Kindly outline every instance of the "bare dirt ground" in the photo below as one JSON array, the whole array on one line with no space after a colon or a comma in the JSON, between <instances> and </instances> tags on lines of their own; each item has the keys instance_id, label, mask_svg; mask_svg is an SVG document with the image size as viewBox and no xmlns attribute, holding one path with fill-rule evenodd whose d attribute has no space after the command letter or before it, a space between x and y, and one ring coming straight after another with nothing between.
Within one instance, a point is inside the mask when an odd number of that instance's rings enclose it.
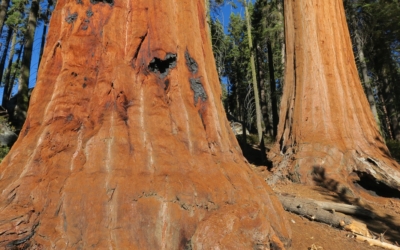
<instances>
[{"instance_id":1,"label":"bare dirt ground","mask_svg":"<svg viewBox=\"0 0 400 250\"><path fill-rule=\"evenodd\" d=\"M369 244L358 241L352 236L352 233L321 223L309 220L309 219L287 212L287 215L293 231L293 236L292 249L322 249L326 250L351 249L382 249L379 247L369 246ZM365 223L372 234L377 238L385 242L396 245L396 242L400 242L400 200L394 199L381 198L381 202L373 202L365 201L364 207L375 213L375 219L351 216L356 220ZM330 201L340 203L349 203L341 200L339 195L335 193L318 186L306 186L290 183L273 186L274 191L279 194L285 193L303 198L309 198L320 201ZM354 202L353 205L361 205Z\"/></svg>"},{"instance_id":2,"label":"bare dirt ground","mask_svg":"<svg viewBox=\"0 0 400 250\"><path fill-rule=\"evenodd\" d=\"M363 217L350 216L356 220L366 224L371 234L378 240L398 246L400 245L400 199L396 198L384 198L377 196L371 196L371 200L352 200L348 198L344 199L340 194L321 186L307 186L289 182L285 182L272 187L277 194L283 194L303 198L308 198L320 201L324 201L356 205L366 208L374 213L374 219ZM368 243L357 241L351 233L329 225L313 221L307 218L289 212L285 212L292 228L292 249L295 250L333 250L384 249L380 247L370 246ZM261 152L255 147L245 149L242 147L244 154L256 171L261 177L266 178L270 173L266 163L262 164L256 160Z\"/></svg>"}]
</instances>

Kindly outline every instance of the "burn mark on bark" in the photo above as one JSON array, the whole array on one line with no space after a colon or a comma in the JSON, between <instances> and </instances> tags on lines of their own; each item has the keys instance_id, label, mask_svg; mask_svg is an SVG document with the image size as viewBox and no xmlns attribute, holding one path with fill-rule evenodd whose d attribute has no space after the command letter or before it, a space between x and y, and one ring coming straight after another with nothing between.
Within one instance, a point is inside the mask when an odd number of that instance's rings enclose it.
<instances>
[{"instance_id":1,"label":"burn mark on bark","mask_svg":"<svg viewBox=\"0 0 400 250\"><path fill-rule=\"evenodd\" d=\"M198 113L199 115L201 120L204 128L204 130L206 130L206 126L205 122L203 118L203 113L202 115L203 111L201 110L200 109Z\"/></svg>"},{"instance_id":2,"label":"burn mark on bark","mask_svg":"<svg viewBox=\"0 0 400 250\"><path fill-rule=\"evenodd\" d=\"M94 14L92 10L90 9L89 8L86 12L86 16L87 18L83 21L81 29L83 30L87 30L89 26L90 20L89 20Z\"/></svg>"},{"instance_id":3,"label":"burn mark on bark","mask_svg":"<svg viewBox=\"0 0 400 250\"><path fill-rule=\"evenodd\" d=\"M86 12L86 16L89 18L91 18L94 14L92 10L90 9L89 8Z\"/></svg>"},{"instance_id":4,"label":"burn mark on bark","mask_svg":"<svg viewBox=\"0 0 400 250\"><path fill-rule=\"evenodd\" d=\"M82 88L86 88L87 86L87 82L86 84L87 78L88 77L84 77L84 83L82 84Z\"/></svg>"},{"instance_id":5,"label":"burn mark on bark","mask_svg":"<svg viewBox=\"0 0 400 250\"><path fill-rule=\"evenodd\" d=\"M201 82L200 78L191 78L189 79L190 83L190 86L192 90L194 93L194 102L195 106L197 105L199 97L203 102L207 100L207 95Z\"/></svg>"},{"instance_id":6,"label":"burn mark on bark","mask_svg":"<svg viewBox=\"0 0 400 250\"><path fill-rule=\"evenodd\" d=\"M54 215L57 216L58 216L61 210L63 203L64 202L60 202L58 206Z\"/></svg>"},{"instance_id":7,"label":"burn mark on bark","mask_svg":"<svg viewBox=\"0 0 400 250\"><path fill-rule=\"evenodd\" d=\"M196 74L198 71L198 65L196 61L192 58L187 50L186 50L185 54L186 64L188 68L191 73Z\"/></svg>"},{"instance_id":8,"label":"burn mark on bark","mask_svg":"<svg viewBox=\"0 0 400 250\"><path fill-rule=\"evenodd\" d=\"M132 58L131 64L133 68L135 67L135 63L139 53L142 45L144 41L147 36L148 33L147 32L142 36L140 38L141 40L138 47L135 52L133 59Z\"/></svg>"},{"instance_id":9,"label":"burn mark on bark","mask_svg":"<svg viewBox=\"0 0 400 250\"><path fill-rule=\"evenodd\" d=\"M277 243L273 242L271 242L270 245L270 249L273 250L282 250L282 249ZM260 248L254 248L257 249L265 249L264 246L260 246Z\"/></svg>"},{"instance_id":10,"label":"burn mark on bark","mask_svg":"<svg viewBox=\"0 0 400 250\"><path fill-rule=\"evenodd\" d=\"M78 13L76 12L74 13L68 13L68 15L65 19L65 21L69 24L70 24L76 21L78 16Z\"/></svg>"},{"instance_id":11,"label":"burn mark on bark","mask_svg":"<svg viewBox=\"0 0 400 250\"><path fill-rule=\"evenodd\" d=\"M73 120L74 116L71 114L70 114L66 117L66 121L69 122Z\"/></svg>"},{"instance_id":12,"label":"burn mark on bark","mask_svg":"<svg viewBox=\"0 0 400 250\"><path fill-rule=\"evenodd\" d=\"M157 74L161 79L165 78L169 73L171 69L175 68L176 66L177 57L176 54L169 53L165 56L164 60L162 60L156 57L152 60L148 66L149 71L150 71Z\"/></svg>"},{"instance_id":13,"label":"burn mark on bark","mask_svg":"<svg viewBox=\"0 0 400 250\"><path fill-rule=\"evenodd\" d=\"M170 83L169 79L167 79L164 83L165 87L164 88L165 91L167 91Z\"/></svg>"},{"instance_id":14,"label":"burn mark on bark","mask_svg":"<svg viewBox=\"0 0 400 250\"><path fill-rule=\"evenodd\" d=\"M53 50L52 59L54 57L57 51L57 48L61 48L61 41L60 40L58 41L57 42L54 47Z\"/></svg>"},{"instance_id":15,"label":"burn mark on bark","mask_svg":"<svg viewBox=\"0 0 400 250\"><path fill-rule=\"evenodd\" d=\"M285 133L284 133L280 135L279 146L280 149L282 154L285 154L287 149L285 145L284 146L285 140L286 139L288 138L285 138ZM291 129L291 125L289 125L289 128L286 127L287 123L288 125L289 115L289 111L286 111L284 122L285 123L284 126L285 130L288 129Z\"/></svg>"},{"instance_id":16,"label":"burn mark on bark","mask_svg":"<svg viewBox=\"0 0 400 250\"><path fill-rule=\"evenodd\" d=\"M83 30L87 30L88 29L88 25L90 22L90 20L89 19L85 19L83 22L81 29Z\"/></svg>"},{"instance_id":17,"label":"burn mark on bark","mask_svg":"<svg viewBox=\"0 0 400 250\"><path fill-rule=\"evenodd\" d=\"M24 244L25 243L33 237L36 232L36 229L39 224L40 223L35 223L37 224L33 225L32 229L30 234L20 239L12 241L11 242L7 244L7 247L11 249L21 249L17 246ZM24 249L29 249L27 248L21 248Z\"/></svg>"},{"instance_id":18,"label":"burn mark on bark","mask_svg":"<svg viewBox=\"0 0 400 250\"><path fill-rule=\"evenodd\" d=\"M120 91L116 98L117 100L118 108L118 112L119 116L125 123L127 126L128 117L129 119L127 111L129 107L133 105L133 103L132 101L128 101L123 91Z\"/></svg>"},{"instance_id":19,"label":"burn mark on bark","mask_svg":"<svg viewBox=\"0 0 400 250\"><path fill-rule=\"evenodd\" d=\"M184 250L192 250L192 248L191 239L190 239L185 242L185 239L183 239L183 244L181 244L185 246Z\"/></svg>"},{"instance_id":20,"label":"burn mark on bark","mask_svg":"<svg viewBox=\"0 0 400 250\"><path fill-rule=\"evenodd\" d=\"M116 188L113 188L108 191L109 198L108 202L110 202L113 198L115 191Z\"/></svg>"},{"instance_id":21,"label":"burn mark on bark","mask_svg":"<svg viewBox=\"0 0 400 250\"><path fill-rule=\"evenodd\" d=\"M93 4L102 3L106 3L110 5L111 6L115 5L114 4L114 0L90 0L90 3Z\"/></svg>"}]
</instances>

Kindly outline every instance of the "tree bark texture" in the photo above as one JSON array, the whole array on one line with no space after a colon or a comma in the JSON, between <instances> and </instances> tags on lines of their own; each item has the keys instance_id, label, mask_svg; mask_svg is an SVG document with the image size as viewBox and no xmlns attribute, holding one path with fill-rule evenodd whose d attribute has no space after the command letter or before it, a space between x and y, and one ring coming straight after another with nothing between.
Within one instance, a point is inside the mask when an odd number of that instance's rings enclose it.
<instances>
[{"instance_id":1,"label":"tree bark texture","mask_svg":"<svg viewBox=\"0 0 400 250\"><path fill-rule=\"evenodd\" d=\"M328 180L335 180L337 184L341 184L355 191L353 181L358 181L361 175L370 177L381 183L398 190L400 186L399 165L389 157L389 152L382 139L361 85L356 67L342 2L341 0L309 0L301 1L285 0L286 60L284 93L282 99L277 141L274 148L269 155L273 160L275 168L275 175L270 181L277 181L279 177L288 177L294 181L314 184L322 178Z\"/></svg>"},{"instance_id":2,"label":"tree bark texture","mask_svg":"<svg viewBox=\"0 0 400 250\"><path fill-rule=\"evenodd\" d=\"M119 1L59 0L52 17L46 44L27 118L18 140L0 166L1 175L0 184L0 246L56 249L254 249L258 247L282 249L290 242L290 232L279 201L265 182L253 173L243 157L235 137L230 128L220 100L221 91L206 25L204 0L188 1L131 0Z\"/></svg>"}]
</instances>

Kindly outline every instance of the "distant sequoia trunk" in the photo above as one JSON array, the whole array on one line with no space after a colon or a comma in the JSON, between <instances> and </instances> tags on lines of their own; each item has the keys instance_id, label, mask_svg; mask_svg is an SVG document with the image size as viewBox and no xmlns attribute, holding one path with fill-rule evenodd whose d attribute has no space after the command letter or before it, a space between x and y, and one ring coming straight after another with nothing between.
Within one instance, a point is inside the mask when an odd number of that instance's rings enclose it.
<instances>
[{"instance_id":1,"label":"distant sequoia trunk","mask_svg":"<svg viewBox=\"0 0 400 250\"><path fill-rule=\"evenodd\" d=\"M119 1L59 0L52 17L48 38L39 71L37 84L32 96L27 118L17 142L0 166L0 248L21 249L219 249L283 249L290 244L290 231L279 201L265 182L253 173L243 157L225 116L221 101L221 91L205 23L204 0L164 0L131 0Z\"/></svg>"},{"instance_id":2,"label":"distant sequoia trunk","mask_svg":"<svg viewBox=\"0 0 400 250\"><path fill-rule=\"evenodd\" d=\"M274 163L274 177L268 181L275 182L281 177L304 183L322 184L332 188L347 187L339 190L356 196L360 185L380 195L400 197L399 187L400 181L399 165L391 158L379 131L360 83L353 54L342 2L341 0L309 0L299 1L285 0L286 59L284 92L281 105L280 120L276 145L269 155ZM366 196L365 192L359 193Z\"/></svg>"}]
</instances>

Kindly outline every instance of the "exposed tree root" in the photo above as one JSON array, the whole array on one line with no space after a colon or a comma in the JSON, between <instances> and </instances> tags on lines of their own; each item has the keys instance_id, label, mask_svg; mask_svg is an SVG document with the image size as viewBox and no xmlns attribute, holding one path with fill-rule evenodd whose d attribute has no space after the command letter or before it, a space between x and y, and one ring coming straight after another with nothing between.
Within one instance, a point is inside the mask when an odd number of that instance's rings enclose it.
<instances>
[{"instance_id":1,"label":"exposed tree root","mask_svg":"<svg viewBox=\"0 0 400 250\"><path fill-rule=\"evenodd\" d=\"M333 146L326 146L324 147L316 145L312 149L319 148L313 151L303 146L297 145L285 154L282 152L277 152L278 148L274 148L269 152L269 157L273 162L274 166L272 170L273 174L266 181L271 185L283 180L289 180L296 183L306 183L312 185L322 186L343 196L357 198L362 197L371 200L371 196L379 196L389 198L400 198L400 168L399 164L380 151L374 152L374 158L372 153L362 153L361 151L351 150L344 152Z\"/></svg>"}]
</instances>

